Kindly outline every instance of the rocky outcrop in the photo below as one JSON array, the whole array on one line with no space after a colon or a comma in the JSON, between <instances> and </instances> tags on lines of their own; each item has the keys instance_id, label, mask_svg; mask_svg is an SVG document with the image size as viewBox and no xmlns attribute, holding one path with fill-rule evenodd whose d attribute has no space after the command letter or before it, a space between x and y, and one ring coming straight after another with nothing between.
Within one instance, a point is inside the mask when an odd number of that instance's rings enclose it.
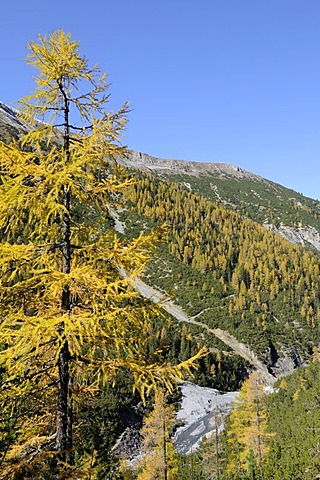
<instances>
[{"instance_id":1,"label":"rocky outcrop","mask_svg":"<svg viewBox=\"0 0 320 480\"><path fill-rule=\"evenodd\" d=\"M309 247L310 245L316 249L320 251L320 232L313 227L309 226L300 226L295 228L282 224L278 227L274 225L265 223L264 226L268 229L288 240L292 243L299 244L304 247Z\"/></svg>"},{"instance_id":2,"label":"rocky outcrop","mask_svg":"<svg viewBox=\"0 0 320 480\"><path fill-rule=\"evenodd\" d=\"M26 125L20 120L18 115L18 111L13 109L9 107L5 104L0 101L0 122L6 125L8 125L18 130L26 130Z\"/></svg>"},{"instance_id":3,"label":"rocky outcrop","mask_svg":"<svg viewBox=\"0 0 320 480\"><path fill-rule=\"evenodd\" d=\"M115 444L112 448L112 452L115 457L122 458L126 458L128 463L134 462L141 453L141 449L142 439L140 432L141 425L135 424L137 425L131 425L126 428L120 436Z\"/></svg>"},{"instance_id":4,"label":"rocky outcrop","mask_svg":"<svg viewBox=\"0 0 320 480\"><path fill-rule=\"evenodd\" d=\"M128 150L128 155L124 158L119 160L120 163L130 168L135 168L139 170L152 172L172 174L177 173L197 176L209 174L219 178L231 178L242 179L244 178L262 182L266 181L263 178L255 174L248 172L241 168L235 165L226 163L221 163L201 162L158 158L145 153L132 150Z\"/></svg>"},{"instance_id":5,"label":"rocky outcrop","mask_svg":"<svg viewBox=\"0 0 320 480\"><path fill-rule=\"evenodd\" d=\"M278 379L286 376L292 373L295 369L304 365L304 362L297 351L293 350L288 350L283 352L282 350L281 355L275 364L270 367L270 369L272 372Z\"/></svg>"}]
</instances>

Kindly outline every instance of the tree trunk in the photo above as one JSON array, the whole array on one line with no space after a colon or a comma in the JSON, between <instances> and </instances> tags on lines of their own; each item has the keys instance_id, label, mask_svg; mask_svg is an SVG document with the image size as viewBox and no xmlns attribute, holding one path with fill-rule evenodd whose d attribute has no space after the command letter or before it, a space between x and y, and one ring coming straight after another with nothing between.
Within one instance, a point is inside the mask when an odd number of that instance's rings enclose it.
<instances>
[{"instance_id":1,"label":"tree trunk","mask_svg":"<svg viewBox=\"0 0 320 480\"><path fill-rule=\"evenodd\" d=\"M167 469L168 471L167 462L167 449L166 430L165 411L163 410L163 453L164 467L163 472L164 476L164 480L168 480L168 476ZM164 409L164 401L163 403L163 407Z\"/></svg>"},{"instance_id":2,"label":"tree trunk","mask_svg":"<svg viewBox=\"0 0 320 480\"><path fill-rule=\"evenodd\" d=\"M59 380L57 404L57 428L56 447L58 452L58 456L61 461L66 461L67 452L69 449L68 433L69 425L68 411L69 383L69 354L68 343L65 342L59 355L58 364L59 376Z\"/></svg>"},{"instance_id":3,"label":"tree trunk","mask_svg":"<svg viewBox=\"0 0 320 480\"><path fill-rule=\"evenodd\" d=\"M68 459L69 463L72 463L72 456L71 452L72 446L72 393L70 387L70 374L69 370L70 356L67 338L64 339L64 322L60 322L59 333L64 340L62 345L58 360L58 368L59 374L57 408L57 433L56 446L60 460L65 461ZM63 235L64 239L62 249L62 273L70 273L71 254L70 237L70 219L68 215L64 215L63 222ZM71 306L70 291L69 286L64 286L62 294L62 309L70 314ZM70 206L70 194L67 190L64 201L66 207L69 212Z\"/></svg>"},{"instance_id":4,"label":"tree trunk","mask_svg":"<svg viewBox=\"0 0 320 480\"><path fill-rule=\"evenodd\" d=\"M59 373L58 386L57 411L57 416L56 420L57 428L56 448L58 452L58 456L61 461L73 464L72 443L72 391L70 387L70 353L67 339L65 337L65 328L64 321L60 323L58 330L63 340L58 360L58 369ZM71 204L71 192L67 186L63 188L62 197L62 201L66 211L62 217L62 245L61 249L62 255L62 273L69 274L71 269L71 222L70 218ZM60 90L64 98L64 118L65 122L64 139L65 161L69 163L70 157L69 116L69 104L62 81L59 85ZM70 314L71 308L71 298L69 285L64 285L62 293L62 300L61 304L62 308L66 313Z\"/></svg>"},{"instance_id":5,"label":"tree trunk","mask_svg":"<svg viewBox=\"0 0 320 480\"><path fill-rule=\"evenodd\" d=\"M216 476L217 480L220 480L220 467L219 448L219 435L218 426L217 407L217 400L216 398L215 415L214 413L215 425L215 450L216 470Z\"/></svg>"}]
</instances>

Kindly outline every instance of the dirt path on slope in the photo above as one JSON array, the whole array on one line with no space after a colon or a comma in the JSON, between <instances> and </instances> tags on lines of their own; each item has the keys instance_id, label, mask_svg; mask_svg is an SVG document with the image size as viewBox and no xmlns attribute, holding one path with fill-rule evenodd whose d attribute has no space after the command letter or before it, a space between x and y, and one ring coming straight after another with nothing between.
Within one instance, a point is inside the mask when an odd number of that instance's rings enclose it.
<instances>
[{"instance_id":1,"label":"dirt path on slope","mask_svg":"<svg viewBox=\"0 0 320 480\"><path fill-rule=\"evenodd\" d=\"M155 303L159 303L162 307L178 321L196 325L214 335L241 357L250 363L261 375L264 379L267 385L273 385L277 379L268 372L267 368L257 357L254 352L251 351L249 347L239 341L229 333L219 328L211 328L207 325L194 319L200 315L201 312L194 317L189 317L180 306L177 305L164 294L157 289L148 285L139 278L134 278L134 288L144 297ZM115 222L115 229L120 232L124 233L125 224L119 221L119 217L115 209L111 209L111 214ZM124 277L128 277L124 269L120 268L120 272Z\"/></svg>"},{"instance_id":2,"label":"dirt path on slope","mask_svg":"<svg viewBox=\"0 0 320 480\"><path fill-rule=\"evenodd\" d=\"M155 303L159 303L166 311L179 321L193 324L213 334L240 356L250 363L261 375L265 379L266 384L273 385L276 380L276 378L269 373L266 366L258 359L254 352L252 352L248 346L238 341L237 339L227 332L219 328L211 328L206 324L196 320L194 317L189 317L180 306L176 305L173 301L169 299L160 291L155 288L148 285L138 278L136 278L134 287L143 297L148 299Z\"/></svg>"}]
</instances>

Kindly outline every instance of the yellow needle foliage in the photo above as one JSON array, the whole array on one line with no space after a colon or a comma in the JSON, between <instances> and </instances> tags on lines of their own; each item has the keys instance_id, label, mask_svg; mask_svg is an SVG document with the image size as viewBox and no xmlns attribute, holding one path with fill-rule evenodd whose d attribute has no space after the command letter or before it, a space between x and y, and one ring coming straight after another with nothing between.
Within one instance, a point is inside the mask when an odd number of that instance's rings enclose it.
<instances>
[{"instance_id":1,"label":"yellow needle foliage","mask_svg":"<svg viewBox=\"0 0 320 480\"><path fill-rule=\"evenodd\" d=\"M151 316L159 312L140 299L132 287L135 277L142 272L157 237L156 233L146 236L142 235L130 242L118 238L110 226L110 206L121 202L121 192L131 183L114 159L125 153L118 141L126 122L127 104L116 113L103 111L108 97L105 75L100 76L97 67L89 69L85 58L80 55L78 46L65 31L60 30L30 43L27 62L38 69L37 86L33 94L23 99L20 105L24 120L32 127L18 142L0 143L0 230L2 234L0 245L0 366L1 370L0 401L3 422L9 422L14 417L18 424L15 448L8 442L6 458L31 462L35 455L32 445L37 444L37 452L43 452L39 440L61 437L54 448L52 441L42 441L46 448L65 450L69 447L59 429L56 435L53 418L66 416L64 436L72 430L71 399L88 392L93 393L107 381L115 381L118 369L130 369L134 378L134 386L144 395L161 380L168 388L192 367L193 358L176 366L149 361L146 351L147 339L145 333ZM42 424L28 422L22 435L20 431L23 415L28 414L26 403L31 397L30 408L39 409ZM1 478L10 478L12 469L10 464ZM81 93L84 81L90 84L89 93ZM60 459L66 460L65 453L60 451ZM122 277L119 272L124 270L128 274ZM55 405L56 390L59 398Z\"/></svg>"},{"instance_id":2,"label":"yellow needle foliage","mask_svg":"<svg viewBox=\"0 0 320 480\"><path fill-rule=\"evenodd\" d=\"M136 480L176 480L178 477L178 461L177 454L172 443L171 438L172 431L175 423L175 412L173 406L166 405L166 397L163 390L159 390L156 395L155 399L154 408L150 415L145 419L141 434L143 438L144 455L140 462L140 470Z\"/></svg>"},{"instance_id":3,"label":"yellow needle foliage","mask_svg":"<svg viewBox=\"0 0 320 480\"><path fill-rule=\"evenodd\" d=\"M263 399L266 395L264 391L264 381L257 372L253 372L244 383L236 400L229 417L230 423L228 431L228 443L232 448L227 469L229 474L239 471L247 472L248 470L251 457L253 457L256 463L259 464L264 455L268 452L269 447L268 442L275 435L267 431L268 421L267 413L263 403Z\"/></svg>"}]
</instances>

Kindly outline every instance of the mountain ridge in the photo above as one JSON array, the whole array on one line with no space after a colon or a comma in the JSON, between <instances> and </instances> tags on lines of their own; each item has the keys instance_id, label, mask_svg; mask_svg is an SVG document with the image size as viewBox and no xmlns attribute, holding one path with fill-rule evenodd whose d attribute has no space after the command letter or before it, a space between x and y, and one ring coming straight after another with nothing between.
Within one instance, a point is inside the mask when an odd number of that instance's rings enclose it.
<instances>
[{"instance_id":1,"label":"mountain ridge","mask_svg":"<svg viewBox=\"0 0 320 480\"><path fill-rule=\"evenodd\" d=\"M310 247L320 251L320 202L305 196L288 188L232 164L203 162L159 158L148 154L129 149L125 158L118 159L119 163L128 168L152 174L160 178L175 181L181 184L186 188L233 209L259 223L263 226L293 243L301 245L306 248ZM282 207L291 209L291 224L282 217L280 211ZM272 201L280 203L275 212L271 211L270 206ZM231 188L242 196L241 202L228 186L228 182L233 184ZM249 214L245 210L252 207L257 211ZM200 183L204 184L205 180L207 184L205 189L199 186Z\"/></svg>"},{"instance_id":2,"label":"mountain ridge","mask_svg":"<svg viewBox=\"0 0 320 480\"><path fill-rule=\"evenodd\" d=\"M119 159L120 163L121 163L128 167L140 169L143 171L160 172L168 172L177 171L180 173L186 173L192 175L201 175L205 173L212 173L221 178L229 177L242 178L250 178L264 182L263 177L247 171L236 165L222 162L205 162L191 161L179 159L168 159L157 157L144 153L135 150L129 149L128 154L124 159Z\"/></svg>"}]
</instances>

